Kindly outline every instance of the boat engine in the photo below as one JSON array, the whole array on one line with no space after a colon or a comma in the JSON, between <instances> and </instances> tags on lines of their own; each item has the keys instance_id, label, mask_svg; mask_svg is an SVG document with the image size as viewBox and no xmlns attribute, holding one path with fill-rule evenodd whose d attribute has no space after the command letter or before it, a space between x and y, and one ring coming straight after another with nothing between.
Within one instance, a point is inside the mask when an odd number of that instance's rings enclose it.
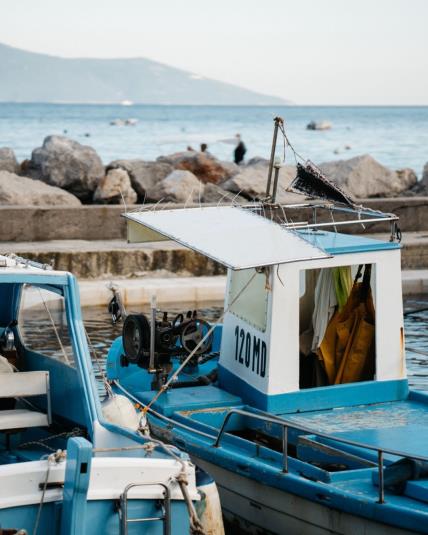
<instances>
[{"instance_id":1,"label":"boat engine","mask_svg":"<svg viewBox=\"0 0 428 535\"><path fill-rule=\"evenodd\" d=\"M171 322L168 318L168 312L163 312L161 321L156 319L156 309L152 309L151 321L143 314L132 314L127 316L124 322L122 336L124 351L121 360L121 366L127 366L131 364L136 364L141 367L147 369L149 373L156 374L156 379L151 386L158 388L166 381L168 374L172 368L172 361L175 357L181 362L193 352L194 353L188 365L192 366L198 365L198 359L211 351L213 334L206 336L211 327L209 323L197 317L196 311L177 314Z\"/></svg>"}]
</instances>

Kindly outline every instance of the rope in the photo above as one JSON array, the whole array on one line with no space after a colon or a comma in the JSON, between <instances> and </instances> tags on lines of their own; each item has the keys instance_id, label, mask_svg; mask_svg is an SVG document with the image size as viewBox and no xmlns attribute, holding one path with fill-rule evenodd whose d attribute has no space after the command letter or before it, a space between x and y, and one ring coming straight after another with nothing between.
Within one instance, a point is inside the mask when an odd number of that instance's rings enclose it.
<instances>
[{"instance_id":1,"label":"rope","mask_svg":"<svg viewBox=\"0 0 428 535\"><path fill-rule=\"evenodd\" d=\"M149 452L153 451L153 450L158 444L154 441L142 445L130 446L117 447L105 448L93 448L92 452L96 453L117 452L131 451L136 450L143 450Z\"/></svg>"},{"instance_id":2,"label":"rope","mask_svg":"<svg viewBox=\"0 0 428 535\"><path fill-rule=\"evenodd\" d=\"M89 347L93 355L98 367L103 383L106 393L110 398L114 397L114 393L108 380L104 370L100 362L96 351L93 345L85 326L83 326Z\"/></svg>"},{"instance_id":3,"label":"rope","mask_svg":"<svg viewBox=\"0 0 428 535\"><path fill-rule=\"evenodd\" d=\"M61 340L54 321L51 314L47 304L43 296L42 292L40 288L38 288L39 293L45 308L50 320L58 342L66 363L69 365L71 364L67 354Z\"/></svg>"},{"instance_id":4,"label":"rope","mask_svg":"<svg viewBox=\"0 0 428 535\"><path fill-rule=\"evenodd\" d=\"M188 483L186 471L182 470L182 472L175 478L180 488L185 502L187 507L190 520L190 530L193 535L206 535L202 525L197 514L192 501L188 492Z\"/></svg>"},{"instance_id":5,"label":"rope","mask_svg":"<svg viewBox=\"0 0 428 535\"><path fill-rule=\"evenodd\" d=\"M282 123L283 124L279 124L279 128L283 136L284 140L284 161L285 159L285 148L286 144L289 146L293 153L295 159L296 165L297 163L297 158L299 158L302 162L306 162L307 160L296 151L293 146L290 142L287 135L285 131L284 124Z\"/></svg>"},{"instance_id":6,"label":"rope","mask_svg":"<svg viewBox=\"0 0 428 535\"><path fill-rule=\"evenodd\" d=\"M172 426L176 426L181 428L195 433L210 439L215 439L216 437L195 428L192 428L178 421L173 420L149 407L147 410L156 417L162 420L167 422ZM126 395L129 399L133 400L136 404L142 406L144 409L145 405L143 403L117 381L113 379L113 384Z\"/></svg>"},{"instance_id":7,"label":"rope","mask_svg":"<svg viewBox=\"0 0 428 535\"><path fill-rule=\"evenodd\" d=\"M428 352L425 352L421 350L415 348L407 347L406 349L410 352L416 353L424 356L428 356Z\"/></svg>"},{"instance_id":8,"label":"rope","mask_svg":"<svg viewBox=\"0 0 428 535\"><path fill-rule=\"evenodd\" d=\"M16 449L27 447L33 445L38 445L44 447L50 451L55 452L58 450L46 444L48 441L63 437L68 438L76 436L83 436L83 431L79 428L74 428L72 431L60 433L58 434L49 436L43 439L40 439L36 441L31 441L19 444Z\"/></svg>"},{"instance_id":9,"label":"rope","mask_svg":"<svg viewBox=\"0 0 428 535\"><path fill-rule=\"evenodd\" d=\"M211 327L204 336L198 343L192 351L167 381L159 390L149 403L143 408L142 412L145 414L148 410L157 400L168 388L171 383L176 379L182 370L187 364L191 359L197 351L211 335L216 327L223 319L226 314L241 295L245 291L249 285L253 280L257 274L256 270L251 277L235 297L224 311L220 317L215 321Z\"/></svg>"},{"instance_id":10,"label":"rope","mask_svg":"<svg viewBox=\"0 0 428 535\"><path fill-rule=\"evenodd\" d=\"M428 307L422 307L424 308L411 309L413 310L405 311L403 314L403 316L406 316L414 314L421 312L423 312L428 311Z\"/></svg>"},{"instance_id":11,"label":"rope","mask_svg":"<svg viewBox=\"0 0 428 535\"><path fill-rule=\"evenodd\" d=\"M176 461L181 465L180 473L174 478L179 486L186 504L190 520L190 527L192 535L206 535L195 509L187 489L188 483L186 467L187 467L186 462L172 451L172 447L167 445L162 442L152 438L151 441L143 445L106 448L94 448L92 452L96 453L117 452L122 451L143 450L149 453L153 451L156 447L160 447L162 449Z\"/></svg>"},{"instance_id":12,"label":"rope","mask_svg":"<svg viewBox=\"0 0 428 535\"><path fill-rule=\"evenodd\" d=\"M48 456L47 460L48 464L45 479L43 485L42 495L37 514L35 524L33 531L33 535L37 535L38 530L41 516L42 509L44 504L44 500L47 488L50 471L51 467L53 463L57 464L60 462L65 460L66 455L66 451L61 450L57 450L56 452Z\"/></svg>"}]
</instances>

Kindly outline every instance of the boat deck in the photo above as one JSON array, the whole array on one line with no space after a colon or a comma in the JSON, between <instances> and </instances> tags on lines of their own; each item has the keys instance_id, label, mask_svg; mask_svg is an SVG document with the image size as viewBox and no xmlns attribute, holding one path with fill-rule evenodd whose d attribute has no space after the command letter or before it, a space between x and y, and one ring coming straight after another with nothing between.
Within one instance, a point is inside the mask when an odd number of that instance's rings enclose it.
<instances>
[{"instance_id":1,"label":"boat deck","mask_svg":"<svg viewBox=\"0 0 428 535\"><path fill-rule=\"evenodd\" d=\"M284 415L286 419L304 427L309 427L321 433L325 433L382 449L393 449L410 455L427 455L428 433L428 404L416 400L406 399L406 400L378 403L370 405L338 408L327 410L309 412L292 415Z\"/></svg>"}]
</instances>

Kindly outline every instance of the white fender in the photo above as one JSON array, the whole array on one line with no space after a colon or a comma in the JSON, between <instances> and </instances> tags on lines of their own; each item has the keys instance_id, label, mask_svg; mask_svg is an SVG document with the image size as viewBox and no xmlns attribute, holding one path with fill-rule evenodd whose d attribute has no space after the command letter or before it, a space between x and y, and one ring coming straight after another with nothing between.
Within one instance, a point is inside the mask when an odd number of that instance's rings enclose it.
<instances>
[{"instance_id":1,"label":"white fender","mask_svg":"<svg viewBox=\"0 0 428 535\"><path fill-rule=\"evenodd\" d=\"M195 504L199 519L202 524L205 535L223 535L225 534L220 500L216 484L211 478L203 478L206 479L199 484L198 483L197 488L201 496L201 500Z\"/></svg>"},{"instance_id":2,"label":"white fender","mask_svg":"<svg viewBox=\"0 0 428 535\"><path fill-rule=\"evenodd\" d=\"M116 425L130 429L134 431L138 430L140 426L140 417L133 404L127 397L120 395L114 395L113 397L109 397L101 403L104 418L109 422Z\"/></svg>"}]
</instances>

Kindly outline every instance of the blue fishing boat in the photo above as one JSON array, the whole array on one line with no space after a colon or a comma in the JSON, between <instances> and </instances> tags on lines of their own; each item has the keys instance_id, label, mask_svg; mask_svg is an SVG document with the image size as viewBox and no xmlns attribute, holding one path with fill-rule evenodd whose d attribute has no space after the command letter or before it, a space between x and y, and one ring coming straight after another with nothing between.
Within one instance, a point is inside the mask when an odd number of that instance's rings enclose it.
<instances>
[{"instance_id":1,"label":"blue fishing boat","mask_svg":"<svg viewBox=\"0 0 428 535\"><path fill-rule=\"evenodd\" d=\"M379 534L428 533L428 393L410 390L406 374L398 217L360 207L310 163L298 164L297 176L289 188L317 198L295 205L281 205L276 202L279 166L274 160L277 133L284 124L277 118L265 200L242 206L218 206L155 210L148 208L126 214L129 242L173 240L227 267L227 283L223 313L217 322L209 324L193 310L170 319L166 312L160 314L153 302L150 319L141 313L126 316L122 336L113 343L108 356L107 374L113 388L143 406L152 433L189 453L194 462L213 476L219 489L224 517L249 533L348 534ZM390 225L390 240L377 240L352 232L357 227L374 223Z\"/></svg>"},{"instance_id":2,"label":"blue fishing boat","mask_svg":"<svg viewBox=\"0 0 428 535\"><path fill-rule=\"evenodd\" d=\"M128 399L114 394L106 383L107 396L101 400L89 349L91 345L82 321L77 281L70 273L50 270L48 267L16 257L0 256L0 534L5 535L19 534L48 535L79 535L95 532L105 534L157 534L212 533L204 529L204 509L213 519L215 503L207 502L197 486L195 468L186 455L141 432L140 414ZM51 322L50 340L40 338L40 322L42 318ZM216 518L217 533L222 533L221 517ZM205 475L206 495L213 491Z\"/></svg>"}]
</instances>

